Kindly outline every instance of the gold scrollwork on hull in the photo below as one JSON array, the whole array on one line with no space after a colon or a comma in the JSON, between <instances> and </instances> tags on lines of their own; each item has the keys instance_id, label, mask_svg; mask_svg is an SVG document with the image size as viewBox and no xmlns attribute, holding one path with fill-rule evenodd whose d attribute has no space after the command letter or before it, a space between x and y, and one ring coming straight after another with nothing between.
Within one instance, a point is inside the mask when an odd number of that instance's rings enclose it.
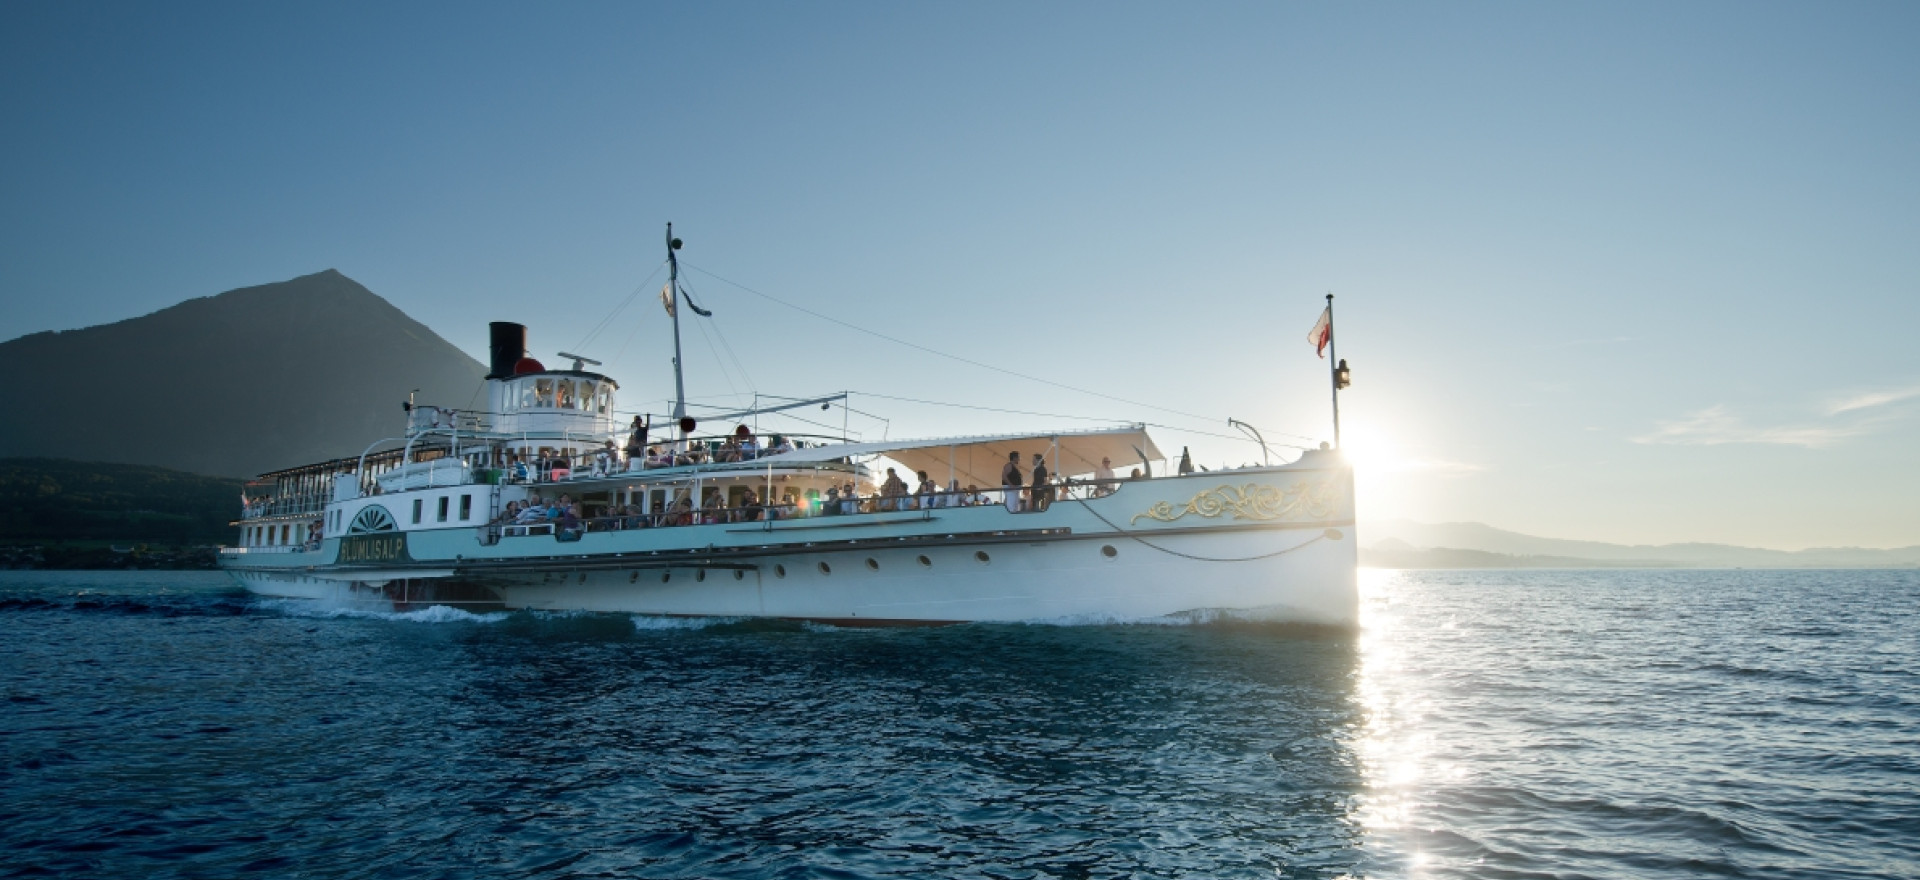
<instances>
[{"instance_id":1,"label":"gold scrollwork on hull","mask_svg":"<svg viewBox=\"0 0 1920 880\"><path fill-rule=\"evenodd\" d=\"M1228 516L1236 520L1272 521L1293 517L1321 519L1331 516L1335 509L1336 494L1331 482L1311 483L1301 482L1282 488L1254 483L1239 486L1225 485L1199 492L1182 507L1165 501L1155 503L1148 510L1133 517L1130 525L1143 518L1172 523L1190 514L1205 518Z\"/></svg>"}]
</instances>

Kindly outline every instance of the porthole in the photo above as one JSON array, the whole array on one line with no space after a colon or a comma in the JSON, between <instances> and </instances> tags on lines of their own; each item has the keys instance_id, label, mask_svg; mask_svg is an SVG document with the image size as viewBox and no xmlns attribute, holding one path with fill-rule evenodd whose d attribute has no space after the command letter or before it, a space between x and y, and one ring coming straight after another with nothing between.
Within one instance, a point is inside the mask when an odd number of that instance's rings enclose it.
<instances>
[{"instance_id":1,"label":"porthole","mask_svg":"<svg viewBox=\"0 0 1920 880\"><path fill-rule=\"evenodd\" d=\"M917 557L918 562L924 567L931 567L932 562L928 556L922 555Z\"/></svg>"},{"instance_id":2,"label":"porthole","mask_svg":"<svg viewBox=\"0 0 1920 880\"><path fill-rule=\"evenodd\" d=\"M870 557L865 560L866 565L870 570L877 571L879 570L879 564L876 559Z\"/></svg>"},{"instance_id":3,"label":"porthole","mask_svg":"<svg viewBox=\"0 0 1920 880\"><path fill-rule=\"evenodd\" d=\"M736 581L743 580L745 575L743 570L736 569L733 573Z\"/></svg>"},{"instance_id":4,"label":"porthole","mask_svg":"<svg viewBox=\"0 0 1920 880\"><path fill-rule=\"evenodd\" d=\"M707 576L707 572L705 569L701 569L696 572L696 582L704 582Z\"/></svg>"},{"instance_id":5,"label":"porthole","mask_svg":"<svg viewBox=\"0 0 1920 880\"><path fill-rule=\"evenodd\" d=\"M1110 559L1117 556L1117 549L1111 545L1104 545L1101 549L1102 555Z\"/></svg>"},{"instance_id":6,"label":"porthole","mask_svg":"<svg viewBox=\"0 0 1920 880\"><path fill-rule=\"evenodd\" d=\"M826 562L823 561L818 563L818 569L821 574L828 575L831 573L831 566Z\"/></svg>"},{"instance_id":7,"label":"porthole","mask_svg":"<svg viewBox=\"0 0 1920 880\"><path fill-rule=\"evenodd\" d=\"M661 577L661 583L668 583L671 579L671 571L663 571Z\"/></svg>"},{"instance_id":8,"label":"porthole","mask_svg":"<svg viewBox=\"0 0 1920 880\"><path fill-rule=\"evenodd\" d=\"M784 578L786 575L786 571L783 564L776 564L775 569L776 578Z\"/></svg>"},{"instance_id":9,"label":"porthole","mask_svg":"<svg viewBox=\"0 0 1920 880\"><path fill-rule=\"evenodd\" d=\"M977 561L984 564L990 562L990 555L984 551L977 551L974 555Z\"/></svg>"},{"instance_id":10,"label":"porthole","mask_svg":"<svg viewBox=\"0 0 1920 880\"><path fill-rule=\"evenodd\" d=\"M636 583L638 578L639 572L635 571L630 573L630 583Z\"/></svg>"}]
</instances>

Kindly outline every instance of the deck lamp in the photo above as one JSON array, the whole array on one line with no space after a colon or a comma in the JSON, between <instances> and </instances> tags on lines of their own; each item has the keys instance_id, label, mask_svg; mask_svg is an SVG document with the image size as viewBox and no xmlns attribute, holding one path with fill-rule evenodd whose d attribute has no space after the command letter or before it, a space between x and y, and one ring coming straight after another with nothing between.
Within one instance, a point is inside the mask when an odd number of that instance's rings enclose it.
<instances>
[{"instance_id":1,"label":"deck lamp","mask_svg":"<svg viewBox=\"0 0 1920 880\"><path fill-rule=\"evenodd\" d=\"M1339 389L1346 389L1351 383L1351 375L1346 359L1341 359L1338 363L1335 373L1336 387Z\"/></svg>"}]
</instances>

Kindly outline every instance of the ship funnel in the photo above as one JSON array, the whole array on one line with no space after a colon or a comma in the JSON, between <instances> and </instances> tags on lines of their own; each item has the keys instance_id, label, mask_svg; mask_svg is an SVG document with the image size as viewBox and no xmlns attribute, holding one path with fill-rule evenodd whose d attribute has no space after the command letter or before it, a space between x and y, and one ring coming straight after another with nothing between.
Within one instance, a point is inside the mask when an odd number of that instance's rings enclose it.
<instances>
[{"instance_id":1,"label":"ship funnel","mask_svg":"<svg viewBox=\"0 0 1920 880\"><path fill-rule=\"evenodd\" d=\"M515 364L526 354L526 329L524 325L511 322L490 322L490 341L491 363L487 379L503 379L512 377L515 373Z\"/></svg>"}]
</instances>

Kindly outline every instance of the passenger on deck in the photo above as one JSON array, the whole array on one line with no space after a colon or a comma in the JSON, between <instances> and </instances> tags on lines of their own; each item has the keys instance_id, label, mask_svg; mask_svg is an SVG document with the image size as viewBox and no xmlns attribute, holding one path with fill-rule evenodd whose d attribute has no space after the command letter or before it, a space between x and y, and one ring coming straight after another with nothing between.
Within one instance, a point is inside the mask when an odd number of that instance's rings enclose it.
<instances>
[{"instance_id":1,"label":"passenger on deck","mask_svg":"<svg viewBox=\"0 0 1920 880\"><path fill-rule=\"evenodd\" d=\"M781 454L794 451L794 446L791 441L782 435L775 435L773 439L773 445L767 450L768 454Z\"/></svg>"},{"instance_id":2,"label":"passenger on deck","mask_svg":"<svg viewBox=\"0 0 1920 880\"><path fill-rule=\"evenodd\" d=\"M842 514L839 488L835 487L829 487L822 499L820 507L820 515L827 516L837 516Z\"/></svg>"},{"instance_id":3,"label":"passenger on deck","mask_svg":"<svg viewBox=\"0 0 1920 880\"><path fill-rule=\"evenodd\" d=\"M733 463L741 460L740 446L733 437L728 437L723 441L715 458L716 462L723 463Z\"/></svg>"},{"instance_id":4,"label":"passenger on deck","mask_svg":"<svg viewBox=\"0 0 1920 880\"><path fill-rule=\"evenodd\" d=\"M515 524L533 524L547 520L547 509L542 503L539 495L533 494L519 512L514 520Z\"/></svg>"},{"instance_id":5,"label":"passenger on deck","mask_svg":"<svg viewBox=\"0 0 1920 880\"><path fill-rule=\"evenodd\" d=\"M648 447L648 435L650 426L636 415L629 426L629 435L626 446L626 452L629 462L640 461L649 456L651 452Z\"/></svg>"},{"instance_id":6,"label":"passenger on deck","mask_svg":"<svg viewBox=\"0 0 1920 880\"><path fill-rule=\"evenodd\" d=\"M736 427L735 438L740 454L740 461L752 461L758 456L759 444L751 430L745 425L740 425Z\"/></svg>"},{"instance_id":7,"label":"passenger on deck","mask_svg":"<svg viewBox=\"0 0 1920 880\"><path fill-rule=\"evenodd\" d=\"M1003 468L1002 483L1006 506L1010 512L1018 513L1023 508L1020 488L1024 481L1024 473L1020 464L1020 454L1015 451L1009 453L1009 461Z\"/></svg>"},{"instance_id":8,"label":"passenger on deck","mask_svg":"<svg viewBox=\"0 0 1920 880\"><path fill-rule=\"evenodd\" d=\"M986 506L991 503L989 498L977 488L977 484L969 484L966 488L966 494L962 496L961 506Z\"/></svg>"},{"instance_id":9,"label":"passenger on deck","mask_svg":"<svg viewBox=\"0 0 1920 880\"><path fill-rule=\"evenodd\" d=\"M571 474L570 462L566 456L557 454L550 462L549 479L553 481L560 481L568 479Z\"/></svg>"},{"instance_id":10,"label":"passenger on deck","mask_svg":"<svg viewBox=\"0 0 1920 880\"><path fill-rule=\"evenodd\" d=\"M1133 468L1128 478L1130 481L1143 479L1142 471L1138 468Z\"/></svg>"},{"instance_id":11,"label":"passenger on deck","mask_svg":"<svg viewBox=\"0 0 1920 880\"><path fill-rule=\"evenodd\" d=\"M740 504L739 513L739 521L748 522L760 521L765 508L756 494L750 489L746 489L743 493Z\"/></svg>"},{"instance_id":12,"label":"passenger on deck","mask_svg":"<svg viewBox=\"0 0 1920 880\"><path fill-rule=\"evenodd\" d=\"M927 472L923 470L917 472L919 482L915 490L915 505L920 509L931 509L936 506L939 492L939 488L929 477Z\"/></svg>"},{"instance_id":13,"label":"passenger on deck","mask_svg":"<svg viewBox=\"0 0 1920 880\"><path fill-rule=\"evenodd\" d=\"M878 509L884 511L911 509L906 498L908 493L906 485L893 468L887 468L887 477L880 489L881 502Z\"/></svg>"},{"instance_id":14,"label":"passenger on deck","mask_svg":"<svg viewBox=\"0 0 1920 880\"><path fill-rule=\"evenodd\" d=\"M1103 457L1095 472L1096 486L1092 493L1094 497L1103 497L1111 494L1116 490L1115 481L1115 474L1111 466L1110 457Z\"/></svg>"},{"instance_id":15,"label":"passenger on deck","mask_svg":"<svg viewBox=\"0 0 1920 880\"><path fill-rule=\"evenodd\" d=\"M848 482L841 488L841 495L842 513L850 515L860 513L860 499L852 482Z\"/></svg>"},{"instance_id":16,"label":"passenger on deck","mask_svg":"<svg viewBox=\"0 0 1920 880\"><path fill-rule=\"evenodd\" d=\"M797 500L792 492L787 492L782 495L781 501L777 509L779 519L790 519L798 516L798 507Z\"/></svg>"},{"instance_id":17,"label":"passenger on deck","mask_svg":"<svg viewBox=\"0 0 1920 880\"><path fill-rule=\"evenodd\" d=\"M954 508L962 506L964 499L958 481L954 478L950 483L941 501L941 506L947 508Z\"/></svg>"},{"instance_id":18,"label":"passenger on deck","mask_svg":"<svg viewBox=\"0 0 1920 880\"><path fill-rule=\"evenodd\" d=\"M1036 452L1033 457L1032 485L1029 509L1037 512L1046 510L1051 504L1054 490L1050 483L1050 476L1044 462L1044 455Z\"/></svg>"}]
</instances>

